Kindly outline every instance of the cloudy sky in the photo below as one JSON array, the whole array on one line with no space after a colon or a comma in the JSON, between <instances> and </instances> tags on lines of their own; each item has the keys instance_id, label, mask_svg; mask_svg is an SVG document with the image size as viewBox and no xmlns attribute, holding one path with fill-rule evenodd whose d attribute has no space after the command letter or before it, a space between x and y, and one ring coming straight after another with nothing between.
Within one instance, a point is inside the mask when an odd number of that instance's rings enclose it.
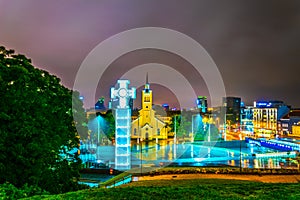
<instances>
[{"instance_id":1,"label":"cloudy sky","mask_svg":"<svg viewBox=\"0 0 300 200\"><path fill-rule=\"evenodd\" d=\"M202 45L218 67L224 82L227 96L239 96L247 104L251 104L255 100L282 100L294 107L300 107L300 1L296 0L272 0L268 1L254 0L245 1L239 0L206 0L185 1L167 0L71 0L0 0L0 45L13 49L31 58L35 66L57 75L65 86L73 88L74 81L79 68L86 57L95 47L107 38L126 30L143 27L161 27L178 31L192 38ZM148 63L159 63L172 67L182 74L192 85L197 95L209 95L207 87L201 76L195 75L189 62L172 53L155 49L145 49L131 52L121 56L112 63L107 69L104 75L100 80L95 98L104 96L108 99L110 87L114 85L116 80L132 68L136 66ZM153 84L155 103L168 103L172 106L177 106L178 98L180 94L176 94L167 87ZM85 107L93 106L94 99L85 99ZM86 96L89 87L87 82L86 88L82 89L81 93ZM149 72L149 80L156 78L157 74ZM174 85L178 84L173 76L165 76L166 79L174 80ZM187 99L192 107L194 97L188 96Z\"/></svg>"}]
</instances>

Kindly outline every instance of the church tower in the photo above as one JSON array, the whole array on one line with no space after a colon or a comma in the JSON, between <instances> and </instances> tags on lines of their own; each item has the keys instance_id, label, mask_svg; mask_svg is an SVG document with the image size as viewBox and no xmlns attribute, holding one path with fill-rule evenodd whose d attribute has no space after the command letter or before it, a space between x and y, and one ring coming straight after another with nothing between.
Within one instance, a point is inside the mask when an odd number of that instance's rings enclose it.
<instances>
[{"instance_id":1,"label":"church tower","mask_svg":"<svg viewBox=\"0 0 300 200\"><path fill-rule=\"evenodd\" d=\"M152 102L152 90L150 89L150 85L148 81L148 74L147 72L146 78L146 82L144 90L142 92L142 107L144 118L144 123L146 123L151 124L151 120Z\"/></svg>"},{"instance_id":2,"label":"church tower","mask_svg":"<svg viewBox=\"0 0 300 200\"><path fill-rule=\"evenodd\" d=\"M145 87L142 91L141 98L142 109L140 110L139 111L139 117L132 121L131 139L137 139L137 142L145 140L162 139L167 139L168 137L168 129L165 122L158 118L157 117L154 110L152 106L153 102L152 90L150 89L150 85L148 81L148 73L146 76L146 80Z\"/></svg>"}]
</instances>

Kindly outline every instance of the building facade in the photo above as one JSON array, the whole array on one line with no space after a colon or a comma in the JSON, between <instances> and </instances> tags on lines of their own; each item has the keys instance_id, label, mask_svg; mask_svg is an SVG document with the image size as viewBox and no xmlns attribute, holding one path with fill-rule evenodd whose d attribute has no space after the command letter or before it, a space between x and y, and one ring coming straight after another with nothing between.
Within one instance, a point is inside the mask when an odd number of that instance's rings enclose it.
<instances>
[{"instance_id":1,"label":"building facade","mask_svg":"<svg viewBox=\"0 0 300 200\"><path fill-rule=\"evenodd\" d=\"M300 109L291 109L290 112L281 118L278 124L278 130L281 135L297 136L297 127L296 127L300 122ZM291 127L295 126L295 128L294 129Z\"/></svg>"},{"instance_id":2,"label":"building facade","mask_svg":"<svg viewBox=\"0 0 300 200\"><path fill-rule=\"evenodd\" d=\"M292 125L292 135L296 137L300 137L300 123L296 124L298 125Z\"/></svg>"},{"instance_id":3,"label":"building facade","mask_svg":"<svg viewBox=\"0 0 300 200\"><path fill-rule=\"evenodd\" d=\"M249 106L245 107L242 107L241 110L241 117L240 130L243 132L248 134L253 133L253 107Z\"/></svg>"},{"instance_id":4,"label":"building facade","mask_svg":"<svg viewBox=\"0 0 300 200\"><path fill-rule=\"evenodd\" d=\"M254 102L253 111L253 125L254 133L259 137L271 137L276 134L278 134L278 123L281 118L289 112L289 107L286 105L281 101L260 101L258 102Z\"/></svg>"}]
</instances>

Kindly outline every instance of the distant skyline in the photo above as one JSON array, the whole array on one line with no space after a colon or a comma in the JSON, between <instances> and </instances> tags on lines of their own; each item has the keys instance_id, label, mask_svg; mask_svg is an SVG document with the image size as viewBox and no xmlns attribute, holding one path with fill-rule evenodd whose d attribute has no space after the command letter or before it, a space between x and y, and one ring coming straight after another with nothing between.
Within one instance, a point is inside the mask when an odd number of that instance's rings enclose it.
<instances>
[{"instance_id":1,"label":"distant skyline","mask_svg":"<svg viewBox=\"0 0 300 200\"><path fill-rule=\"evenodd\" d=\"M245 1L235 0L195 0L187 1L165 0L140 1L130 0L123 1L111 0L92 0L88 1L78 0L53 1L43 0L0 0L0 44L30 58L35 66L46 70L60 78L65 86L72 89L76 74L85 57L101 42L109 37L126 30L141 27L162 27L182 32L195 40L205 48L218 67L224 82L227 96L240 96L246 105L252 105L254 100L281 100L293 107L300 107L300 80L299 76L300 58L300 1L296 0L285 1L277 0L264 1L258 0ZM201 76L194 73L187 61L169 52L150 49L146 49L131 52L120 57L111 64L100 81L95 99L85 99L86 108L92 107L99 97L104 96L108 102L110 89L120 77L130 69L136 66L147 63L160 63L170 66L186 76L194 87L197 95L209 96L207 88ZM176 104L176 96L171 93L168 88L153 84L154 96L154 104L163 103ZM192 107L196 99L186 97ZM177 83L175 77L165 77ZM151 84L151 78L156 74L150 74L149 79ZM88 91L88 85L85 91L79 91L83 94Z\"/></svg>"}]
</instances>

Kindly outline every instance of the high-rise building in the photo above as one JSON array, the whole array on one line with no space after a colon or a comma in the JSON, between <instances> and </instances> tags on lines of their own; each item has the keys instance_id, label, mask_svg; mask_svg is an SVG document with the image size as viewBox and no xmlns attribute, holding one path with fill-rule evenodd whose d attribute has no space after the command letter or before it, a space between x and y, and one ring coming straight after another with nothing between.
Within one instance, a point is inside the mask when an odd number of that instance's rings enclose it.
<instances>
[{"instance_id":1,"label":"high-rise building","mask_svg":"<svg viewBox=\"0 0 300 200\"><path fill-rule=\"evenodd\" d=\"M95 105L95 110L106 110L105 104L105 100L104 97L100 97L102 98L99 98Z\"/></svg>"},{"instance_id":2,"label":"high-rise building","mask_svg":"<svg viewBox=\"0 0 300 200\"><path fill-rule=\"evenodd\" d=\"M197 101L197 107L201 113L207 113L207 97L205 96L198 96Z\"/></svg>"},{"instance_id":3,"label":"high-rise building","mask_svg":"<svg viewBox=\"0 0 300 200\"><path fill-rule=\"evenodd\" d=\"M231 127L235 127L235 128L239 127L240 123L241 105L241 98L237 97L223 97L223 106L225 107L226 117L226 124L227 124Z\"/></svg>"}]
</instances>

